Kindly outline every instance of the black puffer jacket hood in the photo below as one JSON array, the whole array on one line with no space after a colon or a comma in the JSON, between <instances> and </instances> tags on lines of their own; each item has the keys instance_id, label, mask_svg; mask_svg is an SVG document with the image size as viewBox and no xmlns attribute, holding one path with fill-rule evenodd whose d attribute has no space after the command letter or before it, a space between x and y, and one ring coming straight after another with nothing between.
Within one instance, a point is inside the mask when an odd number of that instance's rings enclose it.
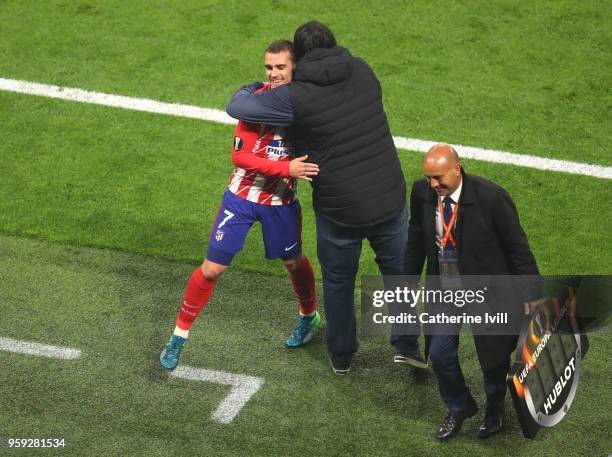
<instances>
[{"instance_id":1,"label":"black puffer jacket hood","mask_svg":"<svg viewBox=\"0 0 612 457\"><path fill-rule=\"evenodd\" d=\"M308 81L320 86L325 86L338 83L349 78L352 68L352 56L348 50L340 46L336 46L328 49L318 48L308 53L298 62L293 80L296 81Z\"/></svg>"},{"instance_id":2,"label":"black puffer jacket hood","mask_svg":"<svg viewBox=\"0 0 612 457\"><path fill-rule=\"evenodd\" d=\"M340 225L357 228L372 226L396 216L405 207L406 201L405 181L383 107L381 87L372 70L366 62L352 56L348 50L339 46L316 49L306 54L297 65L293 80L288 86L294 113L294 125L296 154L308 154L308 160L317 163L321 169L319 175L313 179L313 205L316 213Z\"/></svg>"}]
</instances>

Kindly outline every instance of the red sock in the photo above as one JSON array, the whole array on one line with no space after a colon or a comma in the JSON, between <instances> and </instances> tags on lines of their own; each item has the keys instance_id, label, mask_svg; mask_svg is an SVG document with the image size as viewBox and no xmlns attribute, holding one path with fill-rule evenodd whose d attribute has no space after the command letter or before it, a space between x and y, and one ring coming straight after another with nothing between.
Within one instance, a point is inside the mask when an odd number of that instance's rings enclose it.
<instances>
[{"instance_id":1,"label":"red sock","mask_svg":"<svg viewBox=\"0 0 612 457\"><path fill-rule=\"evenodd\" d=\"M303 315L308 315L314 312L317 308L315 300L315 285L313 269L307 257L303 255L303 261L297 269L290 273L290 276L294 291L299 301L299 312Z\"/></svg>"},{"instance_id":2,"label":"red sock","mask_svg":"<svg viewBox=\"0 0 612 457\"><path fill-rule=\"evenodd\" d=\"M204 277L202 270L199 266L193 273L186 286L184 298L176 323L178 327L184 330L189 330L198 315L207 303L215 288L216 281L210 281Z\"/></svg>"}]
</instances>

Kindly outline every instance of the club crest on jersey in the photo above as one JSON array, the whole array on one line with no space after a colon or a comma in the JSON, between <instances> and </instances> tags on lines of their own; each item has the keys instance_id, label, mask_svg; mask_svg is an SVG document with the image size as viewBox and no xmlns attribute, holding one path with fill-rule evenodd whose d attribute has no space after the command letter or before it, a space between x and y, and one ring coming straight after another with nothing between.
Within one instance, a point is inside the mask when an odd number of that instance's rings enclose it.
<instances>
[{"instance_id":1,"label":"club crest on jersey","mask_svg":"<svg viewBox=\"0 0 612 457\"><path fill-rule=\"evenodd\" d=\"M236 151L240 151L242 148L244 143L241 137L237 136L235 136L234 139L234 150Z\"/></svg>"},{"instance_id":2,"label":"club crest on jersey","mask_svg":"<svg viewBox=\"0 0 612 457\"><path fill-rule=\"evenodd\" d=\"M225 233L221 230L217 230L215 236L216 241L219 242L223 240L224 236Z\"/></svg>"}]
</instances>

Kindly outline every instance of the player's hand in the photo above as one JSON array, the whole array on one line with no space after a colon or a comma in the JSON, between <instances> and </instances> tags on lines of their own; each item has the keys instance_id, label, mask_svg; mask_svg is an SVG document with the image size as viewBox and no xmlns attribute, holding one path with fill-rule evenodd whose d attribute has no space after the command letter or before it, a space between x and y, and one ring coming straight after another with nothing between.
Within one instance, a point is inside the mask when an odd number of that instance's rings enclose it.
<instances>
[{"instance_id":1,"label":"player's hand","mask_svg":"<svg viewBox=\"0 0 612 457\"><path fill-rule=\"evenodd\" d=\"M523 303L523 310L525 315L527 315L531 314L531 312L535 310L544 303L548 300L544 297L541 298L533 301Z\"/></svg>"},{"instance_id":2,"label":"player's hand","mask_svg":"<svg viewBox=\"0 0 612 457\"><path fill-rule=\"evenodd\" d=\"M319 168L317 164L313 163L305 162L309 155L304 155L304 156L296 158L290 161L289 170L289 176L291 177L300 179L308 181L312 181L311 176L316 176L319 172Z\"/></svg>"}]
</instances>

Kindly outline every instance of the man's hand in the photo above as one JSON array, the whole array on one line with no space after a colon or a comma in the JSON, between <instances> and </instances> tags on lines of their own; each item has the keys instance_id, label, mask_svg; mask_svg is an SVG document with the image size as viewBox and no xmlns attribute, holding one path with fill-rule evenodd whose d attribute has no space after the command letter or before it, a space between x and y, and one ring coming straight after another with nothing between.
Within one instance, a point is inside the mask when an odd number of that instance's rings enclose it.
<instances>
[{"instance_id":1,"label":"man's hand","mask_svg":"<svg viewBox=\"0 0 612 457\"><path fill-rule=\"evenodd\" d=\"M264 87L264 83L260 82L253 82L243 87L248 89L251 93L253 93L258 90Z\"/></svg>"},{"instance_id":2,"label":"man's hand","mask_svg":"<svg viewBox=\"0 0 612 457\"><path fill-rule=\"evenodd\" d=\"M308 181L312 181L311 176L315 176L318 175L319 169L318 165L314 163L305 162L309 155L304 155L304 156L296 158L290 161L289 169L289 173L290 177L301 179Z\"/></svg>"},{"instance_id":3,"label":"man's hand","mask_svg":"<svg viewBox=\"0 0 612 457\"><path fill-rule=\"evenodd\" d=\"M529 315L530 313L536 309L541 305L546 302L547 298L543 297L542 298L532 301L524 303L523 302L524 313L525 315Z\"/></svg>"}]
</instances>

